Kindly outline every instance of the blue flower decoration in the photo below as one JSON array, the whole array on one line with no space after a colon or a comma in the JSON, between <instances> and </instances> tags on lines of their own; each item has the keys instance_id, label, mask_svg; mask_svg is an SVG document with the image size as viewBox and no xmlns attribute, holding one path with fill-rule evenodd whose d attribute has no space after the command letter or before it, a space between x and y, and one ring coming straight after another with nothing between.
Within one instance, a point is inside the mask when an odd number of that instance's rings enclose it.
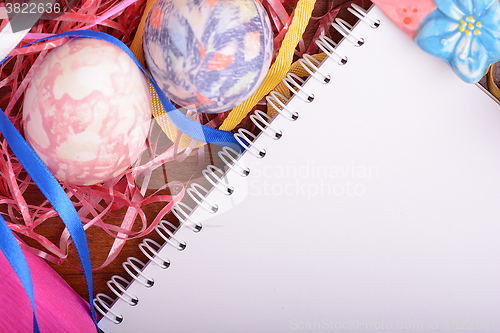
<instances>
[{"instance_id":1,"label":"blue flower decoration","mask_svg":"<svg viewBox=\"0 0 500 333\"><path fill-rule=\"evenodd\" d=\"M478 82L491 64L500 60L500 8L498 0L435 0L437 9L429 14L421 23L415 41L423 50L437 57L444 59L452 68L460 78L467 82L472 83Z\"/></svg>"}]
</instances>

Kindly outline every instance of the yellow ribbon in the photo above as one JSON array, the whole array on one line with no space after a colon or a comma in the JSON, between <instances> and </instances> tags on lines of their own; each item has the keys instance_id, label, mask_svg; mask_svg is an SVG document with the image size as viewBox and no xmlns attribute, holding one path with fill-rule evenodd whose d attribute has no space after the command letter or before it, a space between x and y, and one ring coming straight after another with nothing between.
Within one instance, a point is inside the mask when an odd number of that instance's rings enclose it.
<instances>
[{"instance_id":1,"label":"yellow ribbon","mask_svg":"<svg viewBox=\"0 0 500 333\"><path fill-rule=\"evenodd\" d=\"M151 83L149 83L152 105L152 113L155 119L161 128L172 142L176 142L177 136L180 132L168 117L162 107L158 97ZM143 37L146 20L149 14L157 0L148 0L142 17L135 36L130 48L141 64L145 67L145 63L143 49ZM187 148L193 139L185 134L182 133L181 140L180 138L179 146L183 148ZM197 148L207 143L201 141L197 141L194 147Z\"/></svg>"},{"instance_id":2,"label":"yellow ribbon","mask_svg":"<svg viewBox=\"0 0 500 333\"><path fill-rule=\"evenodd\" d=\"M262 84L252 96L243 103L232 110L219 129L229 131L235 128L241 122L257 103L279 84L289 71L293 58L294 51L303 34L311 16L316 0L299 0L294 13L294 17L287 33L284 38L277 57L267 74Z\"/></svg>"},{"instance_id":3,"label":"yellow ribbon","mask_svg":"<svg viewBox=\"0 0 500 333\"><path fill-rule=\"evenodd\" d=\"M316 0L299 0L294 13L294 17L287 33L284 38L276 60L271 67L261 85L255 93L247 100L242 104L232 110L219 129L229 131L234 129L259 101L265 96L286 76L293 58L294 51L303 34L308 23ZM158 123L169 139L175 142L179 131L171 121L163 109L153 88L150 82L150 87L152 102L152 113ZM144 13L131 46L132 51L143 66L144 64L143 45L142 41L146 20L153 6L157 0L148 0L146 6ZM183 133L179 145L182 149L188 147L192 139ZM200 147L206 143L197 140L195 147Z\"/></svg>"},{"instance_id":4,"label":"yellow ribbon","mask_svg":"<svg viewBox=\"0 0 500 333\"><path fill-rule=\"evenodd\" d=\"M300 63L296 60L290 67L289 73L293 73L302 78L310 77L310 73L306 71ZM291 93L285 84L281 81L276 87L274 91L279 93L287 99L291 98ZM267 112L270 117L275 117L278 112L275 109L270 103L267 103ZM326 53L313 54L312 57L321 63L326 57ZM282 100L278 97L282 101L280 102L286 103L286 100ZM275 104L276 107L279 107L279 105Z\"/></svg>"},{"instance_id":5,"label":"yellow ribbon","mask_svg":"<svg viewBox=\"0 0 500 333\"><path fill-rule=\"evenodd\" d=\"M145 25L146 20L152 8L157 0L147 0L146 6L143 15L139 24L133 41L130 48L143 67L145 67L145 64L143 50L143 37Z\"/></svg>"}]
</instances>

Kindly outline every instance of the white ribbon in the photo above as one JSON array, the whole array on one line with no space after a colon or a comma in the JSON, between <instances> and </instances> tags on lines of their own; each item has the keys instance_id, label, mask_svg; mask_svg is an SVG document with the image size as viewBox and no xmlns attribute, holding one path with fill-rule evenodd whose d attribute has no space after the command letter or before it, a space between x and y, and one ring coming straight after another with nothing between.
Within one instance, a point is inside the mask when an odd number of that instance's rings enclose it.
<instances>
[{"instance_id":1,"label":"white ribbon","mask_svg":"<svg viewBox=\"0 0 500 333\"><path fill-rule=\"evenodd\" d=\"M30 30L32 28L18 32L14 33L12 30L10 22L9 22L0 33L0 59L3 59L10 54L11 51L22 41L25 36Z\"/></svg>"}]
</instances>

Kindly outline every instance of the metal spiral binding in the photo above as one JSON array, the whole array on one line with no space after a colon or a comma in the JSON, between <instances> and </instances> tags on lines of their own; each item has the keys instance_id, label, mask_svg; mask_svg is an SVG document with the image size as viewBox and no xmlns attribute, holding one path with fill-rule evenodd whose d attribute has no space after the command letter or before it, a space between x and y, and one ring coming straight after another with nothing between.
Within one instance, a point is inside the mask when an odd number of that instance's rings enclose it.
<instances>
[{"instance_id":1,"label":"metal spiral binding","mask_svg":"<svg viewBox=\"0 0 500 333\"><path fill-rule=\"evenodd\" d=\"M289 109L287 105L290 100L282 94L273 90L266 98L267 104L281 116L291 121L297 120L299 116L297 112ZM154 280L142 272L146 264L134 257L129 257L122 265L133 280L137 281L148 288L154 286ZM132 282L114 274L107 284L110 289L118 298L123 300L133 307L139 303L138 297L127 292L126 287ZM220 160L231 170L242 177L250 175L250 169L240 164L238 160L241 154L228 147L224 147L218 153ZM161 257L158 252L163 246L152 240L147 238L138 246L143 254L154 264L166 270L170 265L170 260ZM307 103L314 102L314 95L303 88L305 81L293 73L289 73L282 81L291 93ZM232 195L235 190L232 186L224 183L222 179L224 172L214 165L210 165L201 172L209 183L216 189L227 195ZM243 128L233 135L237 141L250 153L259 159L265 157L266 151L257 147L255 142L258 136ZM283 134L271 126L272 117L257 109L249 118L264 134L276 140L280 139ZM93 301L97 311L116 324L120 324L124 317L111 310L114 299L100 292ZM186 192L196 204L211 213L217 213L218 206L207 201L208 190L197 183L193 183ZM174 236L176 227L171 223L163 219L155 229L165 242L180 251L186 248L186 243ZM186 226L194 232L202 231L202 225L191 220L190 215L195 210L181 201L173 207L172 212L179 221L182 226ZM319 68L320 62L311 56L306 54L298 63L309 73L311 77L325 84L329 83L331 79L330 75L323 73ZM340 55L336 50L338 44L325 36L321 36L315 41L318 46L327 56L340 65L346 65L347 57ZM344 39L358 47L363 45L364 40L352 34L353 27L344 20L337 18L332 24L333 28L343 35ZM379 20L371 18L363 8L355 4L347 10L354 15L361 21L373 28L377 28L380 24Z\"/></svg>"},{"instance_id":2,"label":"metal spiral binding","mask_svg":"<svg viewBox=\"0 0 500 333\"><path fill-rule=\"evenodd\" d=\"M302 85L304 85L305 81L295 74L289 72L283 80L283 82L286 86L293 94L307 103L311 103L314 99L314 94L307 92L303 87L302 89Z\"/></svg>"},{"instance_id":3,"label":"metal spiral binding","mask_svg":"<svg viewBox=\"0 0 500 333\"><path fill-rule=\"evenodd\" d=\"M266 98L266 100L278 114L291 121L293 121L297 120L299 116L298 112L294 111L290 111L287 106L283 101L287 101L285 102L288 103L289 99L282 95L282 94L275 91L272 91ZM276 103L282 108L278 108L275 103Z\"/></svg>"},{"instance_id":4,"label":"metal spiral binding","mask_svg":"<svg viewBox=\"0 0 500 333\"><path fill-rule=\"evenodd\" d=\"M120 298L127 302L129 305L133 306L137 305L138 301L138 300L137 296L133 295L132 295L125 290L125 288L129 283L130 282L120 276L116 275L114 275L107 283L108 286L112 292ZM123 281L124 285L121 283ZM114 289L116 287L118 290Z\"/></svg>"},{"instance_id":5,"label":"metal spiral binding","mask_svg":"<svg viewBox=\"0 0 500 333\"><path fill-rule=\"evenodd\" d=\"M196 183L193 183L187 190L188 195L195 201L197 205L208 211L210 213L216 213L218 209L218 207L216 204L212 204L205 199L205 196L210 192L202 186ZM205 194L201 193L204 192Z\"/></svg>"},{"instance_id":6,"label":"metal spiral binding","mask_svg":"<svg viewBox=\"0 0 500 333\"><path fill-rule=\"evenodd\" d=\"M211 184L213 186L222 192L227 195L231 195L234 191L234 187L230 186L224 184L221 177L225 176L224 175L223 171L217 167L213 165L209 165L206 169L202 170L202 173L204 176Z\"/></svg>"},{"instance_id":7,"label":"metal spiral binding","mask_svg":"<svg viewBox=\"0 0 500 333\"><path fill-rule=\"evenodd\" d=\"M352 8L348 8L348 11L354 15L359 19L370 26L370 27L374 29L380 26L380 20L371 18L363 8L358 5L353 3L354 4L351 4Z\"/></svg>"},{"instance_id":8,"label":"metal spiral binding","mask_svg":"<svg viewBox=\"0 0 500 333\"><path fill-rule=\"evenodd\" d=\"M337 18L332 25L339 33L343 35L344 39L350 42L354 45L358 47L363 45L364 43L364 39L359 37L358 37L352 33L353 26L348 23L344 20L339 18Z\"/></svg>"},{"instance_id":9,"label":"metal spiral binding","mask_svg":"<svg viewBox=\"0 0 500 333\"><path fill-rule=\"evenodd\" d=\"M267 135L276 140L280 139L282 136L282 132L280 131L275 130L269 123L273 120L270 116L263 112L259 110L256 110L253 115L250 116L251 121L263 132Z\"/></svg>"},{"instance_id":10,"label":"metal spiral binding","mask_svg":"<svg viewBox=\"0 0 500 333\"><path fill-rule=\"evenodd\" d=\"M340 65L344 65L346 64L348 60L346 56L343 56L339 54L336 50L337 45L334 41L327 37L323 35L322 34L315 42L320 49L331 59L338 63Z\"/></svg>"},{"instance_id":11,"label":"metal spiral binding","mask_svg":"<svg viewBox=\"0 0 500 333\"><path fill-rule=\"evenodd\" d=\"M141 244L139 244L139 248L148 259L159 266L163 269L167 269L170 265L170 261L161 257L157 251L161 249L161 245L154 241L148 238L145 238ZM153 243L154 247L151 245Z\"/></svg>"},{"instance_id":12,"label":"metal spiral binding","mask_svg":"<svg viewBox=\"0 0 500 333\"><path fill-rule=\"evenodd\" d=\"M227 166L235 172L241 176L244 177L248 176L250 172L250 169L244 167L237 161L240 154L233 149L228 147L224 147L223 146L222 151L218 152L219 157L225 164Z\"/></svg>"},{"instance_id":13,"label":"metal spiral binding","mask_svg":"<svg viewBox=\"0 0 500 333\"><path fill-rule=\"evenodd\" d=\"M93 301L95 308L99 313L110 320L114 323L116 324L120 324L123 320L123 316L122 316L111 310L112 303L114 302L114 299L102 293L98 293ZM105 300L102 299L104 298Z\"/></svg>"},{"instance_id":14,"label":"metal spiral binding","mask_svg":"<svg viewBox=\"0 0 500 333\"><path fill-rule=\"evenodd\" d=\"M325 74L319 69L320 61L317 60L308 54L304 54L303 58L299 60L299 63L303 68L305 70L310 74L310 76L325 84L330 82L331 78L330 74Z\"/></svg>"},{"instance_id":15,"label":"metal spiral binding","mask_svg":"<svg viewBox=\"0 0 500 333\"><path fill-rule=\"evenodd\" d=\"M241 128L237 131L239 132L234 135L234 137L245 149L247 151L252 154L257 158L261 158L265 157L266 152L264 149L260 149L255 146L253 142L255 141L256 137L256 135L255 135L246 129Z\"/></svg>"},{"instance_id":16,"label":"metal spiral binding","mask_svg":"<svg viewBox=\"0 0 500 333\"><path fill-rule=\"evenodd\" d=\"M201 231L202 227L202 225L198 223L191 221L189 217L193 210L189 206L182 202L180 202L175 206L173 207L172 212L180 222L181 224L186 226L192 230L193 232L197 232Z\"/></svg>"},{"instance_id":17,"label":"metal spiral binding","mask_svg":"<svg viewBox=\"0 0 500 333\"><path fill-rule=\"evenodd\" d=\"M160 236L169 244L176 248L177 250L181 251L185 249L187 244L183 241L175 237L173 231L175 231L176 227L170 222L165 220L162 220L155 229ZM168 229L171 228L172 230Z\"/></svg>"},{"instance_id":18,"label":"metal spiral binding","mask_svg":"<svg viewBox=\"0 0 500 333\"><path fill-rule=\"evenodd\" d=\"M135 257L129 257L122 265L128 274L135 280L143 285L148 288L152 287L154 284L154 279L146 275L141 271L147 265Z\"/></svg>"}]
</instances>

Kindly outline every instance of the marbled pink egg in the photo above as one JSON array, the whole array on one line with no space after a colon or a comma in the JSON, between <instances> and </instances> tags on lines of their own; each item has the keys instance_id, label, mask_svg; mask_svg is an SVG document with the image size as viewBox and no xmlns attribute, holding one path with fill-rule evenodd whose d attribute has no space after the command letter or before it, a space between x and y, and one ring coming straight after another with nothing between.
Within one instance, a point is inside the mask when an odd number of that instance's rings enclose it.
<instances>
[{"instance_id":1,"label":"marbled pink egg","mask_svg":"<svg viewBox=\"0 0 500 333\"><path fill-rule=\"evenodd\" d=\"M52 51L44 60L36 72L26 92L23 113L24 133L28 142L58 180L78 185L90 185L108 180L120 174L135 161L145 145L151 119L151 105L148 84L142 72L125 52L113 45L104 41L87 38L77 38Z\"/></svg>"}]
</instances>

